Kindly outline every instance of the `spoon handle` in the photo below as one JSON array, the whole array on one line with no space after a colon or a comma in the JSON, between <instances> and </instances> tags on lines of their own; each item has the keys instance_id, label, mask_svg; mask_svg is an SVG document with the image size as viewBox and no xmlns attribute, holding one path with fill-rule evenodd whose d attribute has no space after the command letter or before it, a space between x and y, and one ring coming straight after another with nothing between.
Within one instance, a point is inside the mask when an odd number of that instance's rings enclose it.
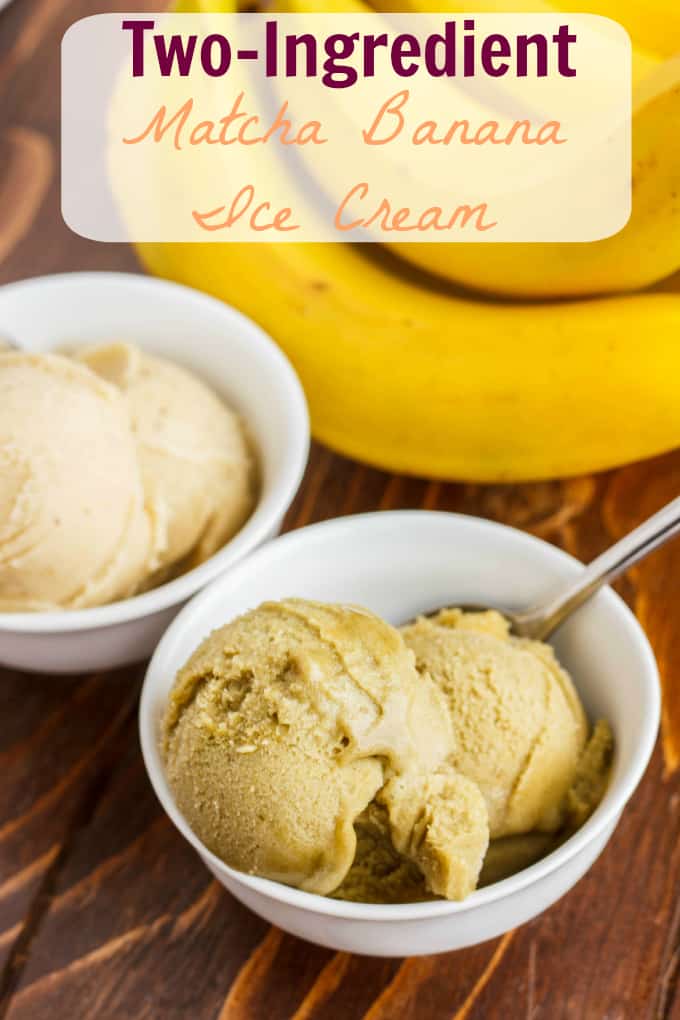
<instances>
[{"instance_id":1,"label":"spoon handle","mask_svg":"<svg viewBox=\"0 0 680 1020\"><path fill-rule=\"evenodd\" d=\"M602 586L613 580L637 562L680 532L680 497L678 497L592 561L574 581L544 604L524 613L517 614L513 621L515 634L540 640L546 638L574 611Z\"/></svg>"}]
</instances>

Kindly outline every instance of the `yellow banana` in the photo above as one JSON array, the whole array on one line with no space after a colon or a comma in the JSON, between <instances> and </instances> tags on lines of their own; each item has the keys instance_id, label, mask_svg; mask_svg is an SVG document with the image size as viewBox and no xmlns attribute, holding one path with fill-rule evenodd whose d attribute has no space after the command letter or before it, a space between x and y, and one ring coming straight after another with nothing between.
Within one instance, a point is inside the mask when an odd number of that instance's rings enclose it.
<instances>
[{"instance_id":1,"label":"yellow banana","mask_svg":"<svg viewBox=\"0 0 680 1020\"><path fill-rule=\"evenodd\" d=\"M674 52L667 39L665 47L659 50L638 38L622 18L618 18L612 13L607 14L602 8L631 8L635 0L626 3L615 0L589 0L588 4L563 2L563 0L522 0L521 5L515 0L368 0L374 9L389 12L474 14L495 13L514 13L537 14L562 12L604 14L624 24L633 40L633 76L635 81L640 81L660 63L662 55L670 55ZM659 6L666 6L670 9L676 0L656 0ZM680 50L680 18L678 18L678 28L676 49ZM631 19L637 26L642 19Z\"/></svg>"},{"instance_id":2,"label":"yellow banana","mask_svg":"<svg viewBox=\"0 0 680 1020\"><path fill-rule=\"evenodd\" d=\"M172 7L175 12L180 13L237 13L240 6L237 0L176 0Z\"/></svg>"},{"instance_id":3,"label":"yellow banana","mask_svg":"<svg viewBox=\"0 0 680 1020\"><path fill-rule=\"evenodd\" d=\"M337 450L384 468L434 477L502 481L548 478L602 469L672 448L680 444L680 401L676 398L680 365L680 294L654 294L559 304L505 305L464 299L429 286L377 246L336 244L226 244L164 244L140 246L140 255L150 271L206 290L244 310L274 336L296 366L308 395L315 435Z\"/></svg>"},{"instance_id":4,"label":"yellow banana","mask_svg":"<svg viewBox=\"0 0 680 1020\"><path fill-rule=\"evenodd\" d=\"M422 269L473 289L515 298L554 298L616 293L641 289L672 274L680 265L680 132L668 127L675 123L680 127L680 59L662 66L657 60L656 69L638 88L638 103L634 124L634 210L628 225L613 238L589 244L548 244L396 243L390 246L397 254ZM366 10L368 5L361 0L269 0L271 10L296 12ZM442 9L440 0L372 0L373 8L421 11ZM512 10L514 0L486 0L480 10ZM533 0L529 7L538 11L554 11L555 5L543 0ZM449 2L444 8L457 11L469 5ZM470 0L469 9L480 9L478 0Z\"/></svg>"},{"instance_id":5,"label":"yellow banana","mask_svg":"<svg viewBox=\"0 0 680 1020\"><path fill-rule=\"evenodd\" d=\"M680 268L680 57L665 65L639 89L640 100L633 119L633 211L630 221L623 230L611 238L588 244L401 244L392 246L401 256L428 271L478 290L507 296L529 298L578 296L624 292L643 288L665 278Z\"/></svg>"},{"instance_id":6,"label":"yellow banana","mask_svg":"<svg viewBox=\"0 0 680 1020\"><path fill-rule=\"evenodd\" d=\"M652 0L643 4L635 0L589 0L585 3L574 0L523 0L520 6L515 0L370 0L371 6L384 11L409 11L414 13L443 12L468 14L495 13L515 13L521 8L522 13L586 13L607 17L623 25L631 37L634 47L634 73L636 78L641 78L646 66L651 67L658 58L673 56L680 51L680 9L675 0Z\"/></svg>"},{"instance_id":7,"label":"yellow banana","mask_svg":"<svg viewBox=\"0 0 680 1020\"><path fill-rule=\"evenodd\" d=\"M365 13L368 8L364 0L265 0L265 6L276 12L305 14L314 13Z\"/></svg>"},{"instance_id":8,"label":"yellow banana","mask_svg":"<svg viewBox=\"0 0 680 1020\"><path fill-rule=\"evenodd\" d=\"M560 10L578 12L587 9L587 13L593 13L608 17L624 25L636 45L667 58L680 52L680 6L676 0L595 0L590 0L585 4L571 1L555 0Z\"/></svg>"},{"instance_id":9,"label":"yellow banana","mask_svg":"<svg viewBox=\"0 0 680 1020\"><path fill-rule=\"evenodd\" d=\"M333 13L360 13L369 9L386 12L423 13L517 13L517 0L471 0L464 2L453 0L262 0L261 7L281 12L308 13L322 12ZM635 82L642 81L662 63L659 52L633 44L633 78ZM522 13L553 13L567 9L567 5L547 0L522 0ZM677 48L680 52L680 16L678 21ZM575 13L583 12L583 7L576 4L572 8ZM610 4L605 3L600 6L618 6L613 0ZM590 4L587 13L605 13L590 10ZM220 1L214 0L214 10ZM205 3L211 0L201 0Z\"/></svg>"},{"instance_id":10,"label":"yellow banana","mask_svg":"<svg viewBox=\"0 0 680 1020\"><path fill-rule=\"evenodd\" d=\"M680 294L680 272L679 272L661 282L653 288L654 292Z\"/></svg>"},{"instance_id":11,"label":"yellow banana","mask_svg":"<svg viewBox=\"0 0 680 1020\"><path fill-rule=\"evenodd\" d=\"M294 244L142 245L140 255L151 271L211 292L249 314L274 336L296 365L309 399L315 436L339 451L384 468L435 477L496 481L548 478L601 469L670 449L680 443L680 405L676 389L680 370L680 296L659 294L552 305L508 306L463 300L423 288L366 252L367 246Z\"/></svg>"}]
</instances>

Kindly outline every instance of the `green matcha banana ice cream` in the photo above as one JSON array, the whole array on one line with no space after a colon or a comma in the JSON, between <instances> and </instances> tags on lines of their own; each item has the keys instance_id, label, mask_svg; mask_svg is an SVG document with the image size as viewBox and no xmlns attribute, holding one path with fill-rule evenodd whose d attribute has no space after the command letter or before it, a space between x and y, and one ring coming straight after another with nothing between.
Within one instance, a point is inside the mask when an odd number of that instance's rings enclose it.
<instances>
[{"instance_id":1,"label":"green matcha banana ice cream","mask_svg":"<svg viewBox=\"0 0 680 1020\"><path fill-rule=\"evenodd\" d=\"M452 759L456 769L479 787L487 804L491 839L535 831L554 832L565 822L566 799L588 736L588 725L583 706L568 674L562 669L548 644L511 637L506 620L497 612L467 613L451 608L403 628L404 639L415 654L417 667L422 676L431 678L446 698L454 733L455 748Z\"/></svg>"},{"instance_id":2,"label":"green matcha banana ice cream","mask_svg":"<svg viewBox=\"0 0 680 1020\"><path fill-rule=\"evenodd\" d=\"M377 796L386 813L393 845L419 869L430 892L458 899L474 889L489 840L485 800L475 784L455 772L449 763L454 746L451 722L442 693L415 669L414 658L398 631L364 609L294 600L264 604L208 636L178 675L163 724L163 747L168 777L178 806L203 843L232 867L325 895L334 891L345 878L355 858L357 840L354 822Z\"/></svg>"},{"instance_id":3,"label":"green matcha banana ice cream","mask_svg":"<svg viewBox=\"0 0 680 1020\"><path fill-rule=\"evenodd\" d=\"M261 605L208 636L177 676L164 719L162 739L167 775L178 806L203 843L232 867L321 894L369 902L406 902L440 896L457 900L536 861L582 825L606 791L613 744L610 728L601 721L591 735L580 698L548 645L513 638L503 617L493 612L473 614L451 609L397 630L362 608L292 599Z\"/></svg>"}]
</instances>

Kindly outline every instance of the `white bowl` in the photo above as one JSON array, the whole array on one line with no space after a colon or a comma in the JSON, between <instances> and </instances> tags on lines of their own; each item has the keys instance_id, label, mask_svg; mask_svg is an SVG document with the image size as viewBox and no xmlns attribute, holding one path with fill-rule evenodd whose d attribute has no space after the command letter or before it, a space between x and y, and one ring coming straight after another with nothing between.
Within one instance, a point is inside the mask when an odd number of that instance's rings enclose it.
<instances>
[{"instance_id":1,"label":"white bowl","mask_svg":"<svg viewBox=\"0 0 680 1020\"><path fill-rule=\"evenodd\" d=\"M101 272L65 274L27 280L0 288L0 331L31 351L40 352L68 346L123 338L187 366L215 388L242 415L254 443L259 464L261 487L257 508L239 532L210 559L180 577L145 594L105 606L75 611L39 613L0 613L0 664L23 669L56 673L110 669L148 657L175 613L191 596L278 530L297 490L306 464L309 446L309 425L305 396L290 363L271 339L251 321L224 303L180 285L139 275Z\"/></svg>"},{"instance_id":2,"label":"white bowl","mask_svg":"<svg viewBox=\"0 0 680 1020\"><path fill-rule=\"evenodd\" d=\"M591 717L607 717L617 738L612 780L603 800L587 823L555 852L517 875L478 891L461 903L441 901L399 905L356 904L332 900L232 870L202 845L176 807L165 776L158 743L160 721L175 674L203 637L241 612L265 600L293 596L361 604L397 624L431 608L458 603L498 604L510 608L528 605L583 569L576 560L546 543L508 527L461 515L417 511L370 514L336 520L295 531L266 545L192 601L173 622L154 655L145 680L140 707L140 731L144 759L154 789L168 815L220 882L256 913L289 932L333 949L383 956L405 956L453 950L495 937L530 919L562 896L588 869L607 842L651 755L659 723L660 701L657 667L647 640L634 616L612 589L603 590L567 622L554 637L558 657L571 672Z\"/></svg>"}]
</instances>

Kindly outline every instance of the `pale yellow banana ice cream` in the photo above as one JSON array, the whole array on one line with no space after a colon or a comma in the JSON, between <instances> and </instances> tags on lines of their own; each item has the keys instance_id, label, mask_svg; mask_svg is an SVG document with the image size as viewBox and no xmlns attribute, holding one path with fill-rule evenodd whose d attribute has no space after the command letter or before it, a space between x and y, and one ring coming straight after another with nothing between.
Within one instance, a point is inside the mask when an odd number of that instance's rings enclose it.
<instances>
[{"instance_id":1,"label":"pale yellow banana ice cream","mask_svg":"<svg viewBox=\"0 0 680 1020\"><path fill-rule=\"evenodd\" d=\"M240 419L197 377L166 359L149 355L131 344L121 342L95 346L80 352L78 357L96 373L117 387L127 400L138 451L146 504L154 536L156 571L148 583L156 584L170 574L185 570L209 557L238 531L252 511L254 500L254 464Z\"/></svg>"},{"instance_id":2,"label":"pale yellow banana ice cream","mask_svg":"<svg viewBox=\"0 0 680 1020\"><path fill-rule=\"evenodd\" d=\"M454 747L450 720L441 691L415 671L414 658L397 631L364 609L288 599L264 604L207 637L178 675L163 724L163 750L169 781L178 806L206 846L235 868L323 894L331 893L344 880L356 856L356 819L376 797L387 817L393 846L421 873L430 892L460 899L474 889L488 842L487 806L476 785L454 771L448 763Z\"/></svg>"},{"instance_id":3,"label":"pale yellow banana ice cream","mask_svg":"<svg viewBox=\"0 0 680 1020\"><path fill-rule=\"evenodd\" d=\"M208 387L181 368L121 342L71 354L33 354L0 350L0 612L35 611L85 608L121 599L153 586L201 562L234 535L252 511L254 499L254 463L239 419Z\"/></svg>"},{"instance_id":4,"label":"pale yellow banana ice cream","mask_svg":"<svg viewBox=\"0 0 680 1020\"><path fill-rule=\"evenodd\" d=\"M456 769L479 787L487 803L491 839L534 831L554 832L565 822L566 794L571 787L588 734L588 725L582 705L568 674L561 668L548 644L510 637L506 620L497 612L469 613L446 609L433 618L421 618L401 631L407 644L415 654L417 667L422 676L431 678L446 697L455 737L455 748L452 759Z\"/></svg>"},{"instance_id":5,"label":"pale yellow banana ice cream","mask_svg":"<svg viewBox=\"0 0 680 1020\"><path fill-rule=\"evenodd\" d=\"M118 390L75 362L63 356L0 352L0 611L52 610L96 605L127 596L136 590L147 574L151 555L151 535L144 505L142 481L125 401Z\"/></svg>"}]
</instances>

